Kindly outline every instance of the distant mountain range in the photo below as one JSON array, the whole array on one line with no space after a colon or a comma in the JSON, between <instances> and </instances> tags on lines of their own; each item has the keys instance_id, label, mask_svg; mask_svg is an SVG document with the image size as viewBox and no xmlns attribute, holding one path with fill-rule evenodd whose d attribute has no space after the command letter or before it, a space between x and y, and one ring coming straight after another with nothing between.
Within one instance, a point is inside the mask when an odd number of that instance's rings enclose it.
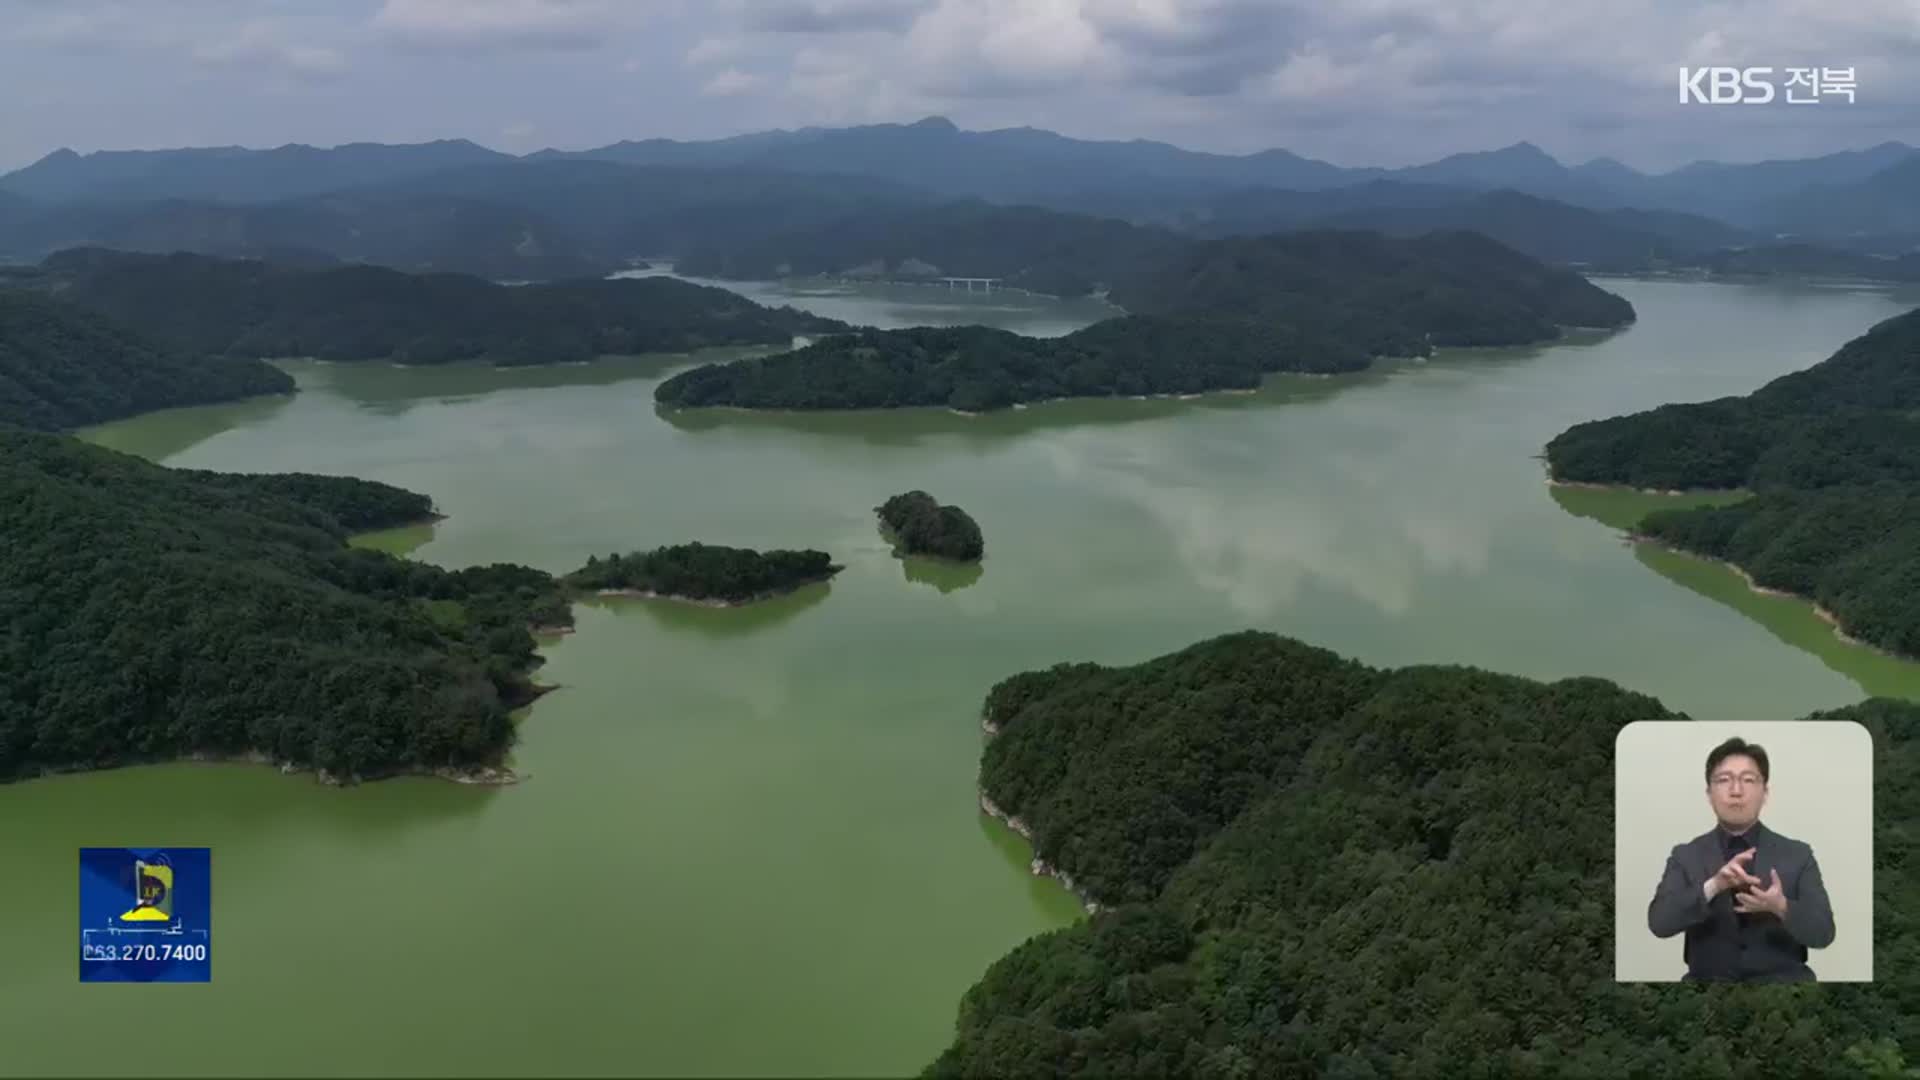
<instances>
[{"instance_id":1,"label":"distant mountain range","mask_svg":"<svg viewBox=\"0 0 1920 1080\"><path fill-rule=\"evenodd\" d=\"M325 149L296 144L266 150L226 147L147 151L102 151L81 155L69 149L58 150L27 167L0 177L0 190L45 203L88 202L128 202L173 199L227 202L270 202L371 184L380 184L459 166L513 160L512 156L489 150L464 139L408 145L357 143Z\"/></svg>"},{"instance_id":2,"label":"distant mountain range","mask_svg":"<svg viewBox=\"0 0 1920 1080\"><path fill-rule=\"evenodd\" d=\"M381 263L411 270L454 269L500 278L546 278L602 272L636 255L745 247L779 234L831 226L868 213L897 214L961 198L1097 215L1209 236L1323 225L1407 233L1436 228L1479 230L1542 259L1602 265L1664 260L1785 240L1873 255L1901 255L1920 246L1920 150L1900 142L1813 158L1741 164L1702 162L1651 175L1606 158L1568 167L1528 142L1403 168L1345 168L1278 149L1243 155L1200 153L1158 142L1082 140L1031 128L969 132L935 116L915 123L774 131L703 141L648 139L575 152L545 150L518 158L461 140L397 146L361 143L325 149L304 146L56 153L0 178L0 258L30 259L76 244L242 256Z\"/></svg>"}]
</instances>

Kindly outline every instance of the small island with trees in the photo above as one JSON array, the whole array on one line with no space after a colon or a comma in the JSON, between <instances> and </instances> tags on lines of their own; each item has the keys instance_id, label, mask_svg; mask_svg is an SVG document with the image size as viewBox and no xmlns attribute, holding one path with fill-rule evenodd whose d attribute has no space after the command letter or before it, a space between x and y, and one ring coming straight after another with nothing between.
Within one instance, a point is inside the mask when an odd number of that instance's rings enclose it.
<instances>
[{"instance_id":1,"label":"small island with trees","mask_svg":"<svg viewBox=\"0 0 1920 1080\"><path fill-rule=\"evenodd\" d=\"M607 595L625 595L684 600L714 606L734 606L770 598L831 577L845 567L833 563L828 553L811 549L760 551L695 542L658 548L650 551L590 558L585 566L566 576L565 583L573 589Z\"/></svg>"},{"instance_id":2,"label":"small island with trees","mask_svg":"<svg viewBox=\"0 0 1920 1080\"><path fill-rule=\"evenodd\" d=\"M960 562L977 562L982 558L984 546L981 530L973 518L957 506L943 506L925 491L915 490L888 498L876 511L886 529L896 543L896 554L930 556Z\"/></svg>"}]
</instances>

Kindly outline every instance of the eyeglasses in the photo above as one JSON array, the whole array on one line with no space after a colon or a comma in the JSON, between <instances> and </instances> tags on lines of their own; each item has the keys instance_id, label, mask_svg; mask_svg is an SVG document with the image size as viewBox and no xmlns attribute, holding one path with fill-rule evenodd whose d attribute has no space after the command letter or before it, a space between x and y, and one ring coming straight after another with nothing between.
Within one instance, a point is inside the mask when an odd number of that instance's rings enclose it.
<instances>
[{"instance_id":1,"label":"eyeglasses","mask_svg":"<svg viewBox=\"0 0 1920 1080\"><path fill-rule=\"evenodd\" d=\"M1736 782L1742 786L1755 786L1763 784L1764 780L1758 773L1752 772L1735 773L1727 772L1716 773L1711 778L1712 786L1720 788L1732 787Z\"/></svg>"}]
</instances>

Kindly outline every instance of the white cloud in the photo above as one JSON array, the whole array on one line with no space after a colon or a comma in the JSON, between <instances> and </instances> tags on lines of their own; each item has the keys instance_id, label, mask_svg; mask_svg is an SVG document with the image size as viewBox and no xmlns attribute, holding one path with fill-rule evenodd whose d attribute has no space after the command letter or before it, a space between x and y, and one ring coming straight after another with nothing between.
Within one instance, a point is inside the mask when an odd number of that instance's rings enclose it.
<instances>
[{"instance_id":1,"label":"white cloud","mask_svg":"<svg viewBox=\"0 0 1920 1080\"><path fill-rule=\"evenodd\" d=\"M346 57L339 51L327 46L297 43L287 39L286 33L275 25L263 22L251 22L229 36L202 41L192 48L193 61L203 66L255 68L286 73L306 79L327 79L341 74L347 67Z\"/></svg>"},{"instance_id":2,"label":"white cloud","mask_svg":"<svg viewBox=\"0 0 1920 1080\"><path fill-rule=\"evenodd\" d=\"M1698 155L1734 160L1805 155L1913 135L1920 95L1920 0L1723 0L1691 6L1658 0L1341 0L690 0L169 0L160 19L151 0L0 0L0 98L49 106L0 130L0 155L30 159L52 144L129 145L164 137L275 143L286 138L347 138L496 129L503 123L488 95L512 79L557 146L663 134L688 137L766 127L910 120L937 112L969 128L1033 125L1094 138L1150 137L1207 150L1248 151L1277 146L1347 164L1402 164L1529 139L1568 159L1608 154L1642 167L1666 167ZM1684 110L1673 99L1674 68L1701 63L1857 67L1859 105L1817 109ZM248 95L265 87L333 77L337 84L299 120L247 108ZM406 49L443 53L434 75L444 94L397 93L417 62ZM556 52L596 50L605 55L555 80ZM204 98L173 105L186 81Z\"/></svg>"},{"instance_id":3,"label":"white cloud","mask_svg":"<svg viewBox=\"0 0 1920 1080\"><path fill-rule=\"evenodd\" d=\"M753 51L749 42L743 37L708 37L700 40L686 53L685 62L688 66L698 66L735 61Z\"/></svg>"},{"instance_id":4,"label":"white cloud","mask_svg":"<svg viewBox=\"0 0 1920 1080\"><path fill-rule=\"evenodd\" d=\"M762 76L744 71L738 68L730 67L721 71L709 79L702 87L701 94L709 96L731 96L747 93L757 89L763 85L765 80Z\"/></svg>"},{"instance_id":5,"label":"white cloud","mask_svg":"<svg viewBox=\"0 0 1920 1080\"><path fill-rule=\"evenodd\" d=\"M386 0L371 21L372 28L403 44L424 49L467 51L506 49L588 49L600 46L612 32L634 25L650 5L639 1L616 5L603 0Z\"/></svg>"},{"instance_id":6,"label":"white cloud","mask_svg":"<svg viewBox=\"0 0 1920 1080\"><path fill-rule=\"evenodd\" d=\"M726 6L751 29L780 33L823 34L873 30L900 30L911 24L917 16L932 5L933 0L731 0Z\"/></svg>"}]
</instances>

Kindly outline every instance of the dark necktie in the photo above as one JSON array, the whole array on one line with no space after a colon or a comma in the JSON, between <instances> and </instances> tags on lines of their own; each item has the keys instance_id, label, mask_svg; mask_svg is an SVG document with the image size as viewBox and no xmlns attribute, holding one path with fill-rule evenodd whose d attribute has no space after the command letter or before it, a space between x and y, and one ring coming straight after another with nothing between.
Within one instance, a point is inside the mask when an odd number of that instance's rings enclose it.
<instances>
[{"instance_id":1,"label":"dark necktie","mask_svg":"<svg viewBox=\"0 0 1920 1080\"><path fill-rule=\"evenodd\" d=\"M1725 852L1729 859L1753 847L1752 843L1745 835L1729 837ZM1735 911L1740 922L1744 923L1749 921L1750 915ZM1748 870L1751 874L1752 860L1746 863ZM1745 889L1736 891L1732 895L1737 897Z\"/></svg>"}]
</instances>

